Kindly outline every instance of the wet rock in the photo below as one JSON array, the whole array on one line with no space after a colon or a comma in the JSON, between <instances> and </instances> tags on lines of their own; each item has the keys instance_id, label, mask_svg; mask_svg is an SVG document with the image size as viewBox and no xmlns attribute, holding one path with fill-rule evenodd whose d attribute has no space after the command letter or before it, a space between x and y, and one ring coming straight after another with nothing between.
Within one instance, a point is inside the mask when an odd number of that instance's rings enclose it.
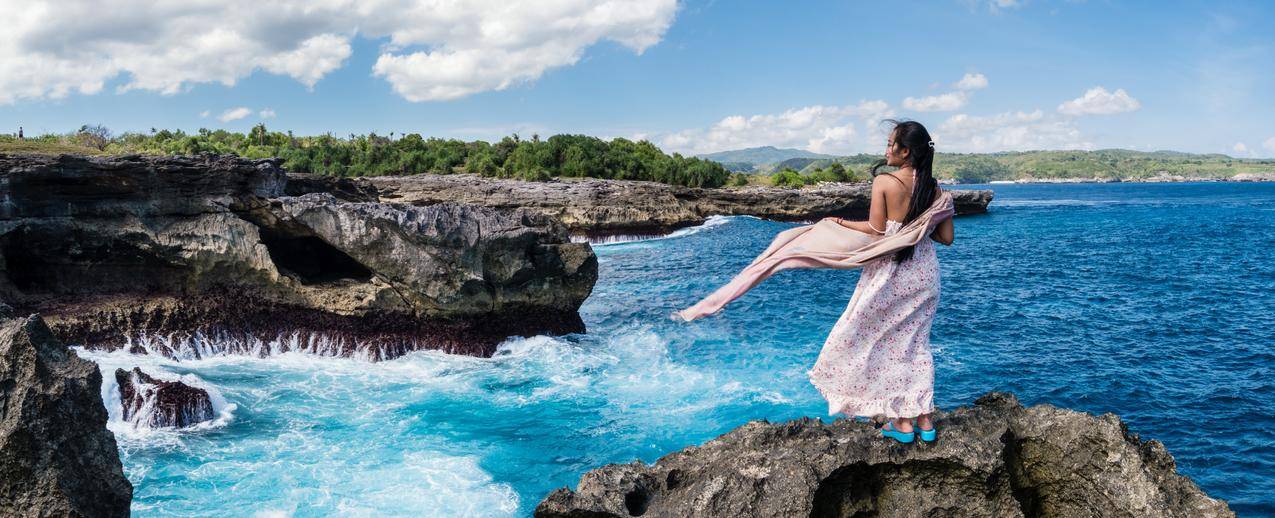
<instances>
[{"instance_id":1,"label":"wet rock","mask_svg":"<svg viewBox=\"0 0 1275 518\"><path fill-rule=\"evenodd\" d=\"M1187 477L1177 474L1172 457L1157 440L1142 441L1113 414L1097 416L1042 404L1024 409L1012 394L992 392L970 406L936 414L939 433L936 442L904 445L882 438L870 423L841 419L829 424L810 418L774 424L759 419L706 443L664 456L650 466L640 462L607 465L583 474L576 489L560 488L548 495L535 510L536 517L620 516L695 516L699 517L844 516L1148 516L1193 517L1234 516L1224 501L1208 497Z\"/></svg>"},{"instance_id":2,"label":"wet rock","mask_svg":"<svg viewBox=\"0 0 1275 518\"><path fill-rule=\"evenodd\" d=\"M182 358L222 352L264 354L293 350L385 360L420 348L487 356L508 336L583 332L578 310L597 278L597 260L588 244L573 243L562 224L537 212L450 203L424 207L378 203L349 203L329 194L286 196L288 179L275 160L253 161L223 156L175 157L93 157L0 155L0 298L22 311L42 313L57 336L69 342L107 348L128 347Z\"/></svg>"},{"instance_id":3,"label":"wet rock","mask_svg":"<svg viewBox=\"0 0 1275 518\"><path fill-rule=\"evenodd\" d=\"M209 394L204 389L193 387L181 382L156 379L135 367L132 371L117 368L115 375L121 401L124 420L149 428L170 427L183 428L214 419L215 413Z\"/></svg>"},{"instance_id":4,"label":"wet rock","mask_svg":"<svg viewBox=\"0 0 1275 518\"><path fill-rule=\"evenodd\" d=\"M731 188L689 188L653 182L586 178L565 178L544 182L488 178L470 174L393 176L338 180L299 174L289 174L289 194L328 192L348 200L401 202L422 205L456 202L504 208L519 207L533 209L561 220L572 233L598 237L614 234L656 234L702 223L711 215L750 215L770 219L790 221L812 220L828 216L866 219L870 201L870 184L828 184L800 189L761 187ZM991 190L955 190L953 192L957 214L985 213L993 195Z\"/></svg>"},{"instance_id":5,"label":"wet rock","mask_svg":"<svg viewBox=\"0 0 1275 518\"><path fill-rule=\"evenodd\" d=\"M107 413L100 396L102 378L95 364L79 357L57 340L38 316L8 319L0 323L0 516L128 516L133 487L124 476L114 436L106 429Z\"/></svg>"}]
</instances>

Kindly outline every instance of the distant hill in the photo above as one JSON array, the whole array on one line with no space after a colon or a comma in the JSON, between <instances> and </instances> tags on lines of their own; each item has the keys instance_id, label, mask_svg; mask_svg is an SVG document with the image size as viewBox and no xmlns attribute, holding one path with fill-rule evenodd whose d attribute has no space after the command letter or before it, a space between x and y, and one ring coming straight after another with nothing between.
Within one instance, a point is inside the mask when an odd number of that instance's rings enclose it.
<instances>
[{"instance_id":1,"label":"distant hill","mask_svg":"<svg viewBox=\"0 0 1275 518\"><path fill-rule=\"evenodd\" d=\"M773 165L773 170L778 171L789 169L800 171L812 164L818 162L831 162L827 160L816 158L811 158L802 157L798 158L792 158L784 160Z\"/></svg>"},{"instance_id":2,"label":"distant hill","mask_svg":"<svg viewBox=\"0 0 1275 518\"><path fill-rule=\"evenodd\" d=\"M729 170L744 171L743 164L748 164L754 167L765 164L772 164L795 158L813 159L836 158L832 155L827 155L798 149L786 148L777 148L773 146L765 146L698 155L698 157L718 162L726 165Z\"/></svg>"},{"instance_id":3,"label":"distant hill","mask_svg":"<svg viewBox=\"0 0 1275 518\"><path fill-rule=\"evenodd\" d=\"M1115 181L1225 179L1238 175L1269 177L1275 174L1275 158L1236 158L1217 153L1200 154L1171 151L1140 152L1129 149L1095 149L1095 151L1042 151L979 153L938 153L935 159L935 178L966 185L992 181ZM805 176L814 175L837 162L855 177L866 179L873 164L881 159L880 154L861 154L849 156L818 158L786 158L779 162L759 163L748 168L730 168L734 171L769 177L787 168Z\"/></svg>"},{"instance_id":4,"label":"distant hill","mask_svg":"<svg viewBox=\"0 0 1275 518\"><path fill-rule=\"evenodd\" d=\"M1268 175L1275 173L1275 159L1238 159L1222 154L1197 154L1163 150L1148 152L1119 149L1101 149L1090 151L1077 150L1002 152L973 154L959 153L939 153L934 160L934 173L937 178L960 183L981 183L990 181L1035 180L1045 181L1090 179L1110 181L1149 179L1171 177L1198 178L1227 178L1240 174ZM785 149L767 146L710 154L700 157L720 162L730 171L770 176L787 168L809 175L838 163L855 175L866 178L871 165L882 158L880 154L861 154L845 156L826 155L795 149Z\"/></svg>"},{"instance_id":5,"label":"distant hill","mask_svg":"<svg viewBox=\"0 0 1275 518\"><path fill-rule=\"evenodd\" d=\"M1275 159L1238 159L1222 154L1196 154L1171 151L1146 152L1117 149L1090 150L1003 152L983 154L937 153L934 162L934 173L937 178L963 183L981 183L990 181L1092 179L1111 181L1133 181L1169 177L1202 178L1229 178L1238 174L1264 174L1275 172ZM849 170L865 175L872 164L880 159L880 155L859 155L839 157L835 160ZM821 161L810 164L801 172L808 173L814 168L827 166Z\"/></svg>"}]
</instances>

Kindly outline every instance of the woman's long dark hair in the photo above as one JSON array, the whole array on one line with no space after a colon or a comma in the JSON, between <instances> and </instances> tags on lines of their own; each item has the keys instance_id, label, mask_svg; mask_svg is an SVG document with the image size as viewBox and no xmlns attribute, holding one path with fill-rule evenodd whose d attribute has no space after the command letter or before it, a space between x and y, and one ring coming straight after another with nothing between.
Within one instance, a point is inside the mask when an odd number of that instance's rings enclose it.
<instances>
[{"instance_id":1,"label":"woman's long dark hair","mask_svg":"<svg viewBox=\"0 0 1275 518\"><path fill-rule=\"evenodd\" d=\"M937 183L932 174L934 150L931 136L923 125L914 121L900 121L888 119L882 122L892 124L891 134L896 146L901 146L909 151L907 160L915 171L915 182L908 212L902 224L906 226L929 208L937 190ZM894 261L898 262L910 260L914 252L914 246L910 246L895 252ZM874 178L878 175L878 169L887 165L884 159L875 163L870 172Z\"/></svg>"}]
</instances>

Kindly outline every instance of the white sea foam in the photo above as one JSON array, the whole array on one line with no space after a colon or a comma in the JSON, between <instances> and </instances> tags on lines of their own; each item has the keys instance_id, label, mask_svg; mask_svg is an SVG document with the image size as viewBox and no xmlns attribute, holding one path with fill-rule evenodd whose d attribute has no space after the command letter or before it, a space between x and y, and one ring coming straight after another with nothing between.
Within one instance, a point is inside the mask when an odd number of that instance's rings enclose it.
<instances>
[{"instance_id":1,"label":"white sea foam","mask_svg":"<svg viewBox=\"0 0 1275 518\"><path fill-rule=\"evenodd\" d=\"M200 487L212 484L242 497L234 513L259 516L338 514L345 516L374 516L426 512L441 516L516 516L520 498L509 484L498 482L479 465L479 454L457 454L447 441L414 430L421 419L404 411L408 404L429 397L463 400L483 391L481 372L508 360L449 355L425 350L401 361L378 362L289 351L262 358L250 355L212 355L178 361L158 355L76 349L78 354L97 363L103 374L102 396L110 414L109 429L117 435L127 475L137 487L134 510L178 514L222 508L216 502L200 500ZM186 429L140 427L123 420L114 370L135 367L159 379L177 380L207 390L219 417L215 421ZM247 423L232 435L207 435L199 432L236 424L234 403L204 377L230 380L235 400L262 411L266 423L283 419L280 430L243 434L262 423ZM157 487L158 502L148 499L147 473L181 469L191 493L172 501L173 488ZM180 455L194 448L192 464L184 468L153 464L152 451Z\"/></svg>"},{"instance_id":2,"label":"white sea foam","mask_svg":"<svg viewBox=\"0 0 1275 518\"><path fill-rule=\"evenodd\" d=\"M166 356L179 360L191 360L228 355L262 357L275 356L289 352L300 352L320 356L342 356L346 350L354 348L353 358L370 359L384 357L382 349L374 347L354 347L343 339L319 333L296 333L279 335L268 341L241 333L228 333L224 332L209 334L197 333L175 337L167 335L140 335L128 338L124 350L141 349L152 355Z\"/></svg>"},{"instance_id":3,"label":"white sea foam","mask_svg":"<svg viewBox=\"0 0 1275 518\"><path fill-rule=\"evenodd\" d=\"M101 397L108 414L108 428L120 439L123 447L131 447L165 445L172 446L178 444L180 434L197 432L226 426L233 420L237 405L227 401L218 388L192 373L179 374L169 370L179 365L173 360L155 355L140 355L130 354L121 349L111 352L88 350L81 347L73 347L77 354L96 363L102 376ZM215 415L214 419L181 429L166 427L151 428L147 423L148 404L131 420L124 420L118 382L115 377L116 368L130 371L136 367L140 368L143 372L157 379L168 381L179 381L189 386L205 390L208 394Z\"/></svg>"},{"instance_id":4,"label":"white sea foam","mask_svg":"<svg viewBox=\"0 0 1275 518\"><path fill-rule=\"evenodd\" d=\"M726 224L735 219L742 218L759 219L753 216L739 216L711 215L701 224L682 228L666 234L653 235L641 234L622 234L597 237L579 236L572 236L572 242L587 242L595 246L615 245L639 242L645 242L679 238L695 234L702 231Z\"/></svg>"},{"instance_id":5,"label":"white sea foam","mask_svg":"<svg viewBox=\"0 0 1275 518\"><path fill-rule=\"evenodd\" d=\"M523 503L512 485L484 469L485 464L518 462L526 448L560 448L556 432L569 433L585 443L635 437L651 429L677 430L700 423L719 406L777 400L772 388L727 379L676 358L669 340L649 324L630 324L604 336L512 338L499 345L493 358L482 358L422 350L388 361L332 357L293 349L267 355L201 354L177 360L163 356L77 349L79 354L98 363L104 374L103 398L111 414L110 427L119 440L126 473L136 486L136 510L167 514L225 511L243 515L284 516L331 514L362 516L427 512L450 516L517 516ZM208 390L222 416L214 424L187 430L139 428L122 421L114 370L136 366L157 378L181 380ZM222 503L200 488L217 487L241 496L239 505ZM581 412L594 418L567 431L544 423L579 418ZM186 480L178 486L161 481L179 472ZM483 433L492 434L494 442L472 440ZM225 433L199 433L220 426ZM519 437L507 445L497 437Z\"/></svg>"}]
</instances>

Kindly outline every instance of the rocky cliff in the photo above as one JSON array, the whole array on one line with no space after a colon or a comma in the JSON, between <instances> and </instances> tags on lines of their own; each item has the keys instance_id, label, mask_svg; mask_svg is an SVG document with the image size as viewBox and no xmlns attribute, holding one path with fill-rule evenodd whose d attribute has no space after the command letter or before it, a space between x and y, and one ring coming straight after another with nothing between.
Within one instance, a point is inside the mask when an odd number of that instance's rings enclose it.
<instances>
[{"instance_id":1,"label":"rocky cliff","mask_svg":"<svg viewBox=\"0 0 1275 518\"><path fill-rule=\"evenodd\" d=\"M640 462L608 465L584 474L575 490L561 488L548 495L534 511L537 517L677 516L716 517L834 516L1139 517L1201 517L1234 516L1224 501L1207 497L1191 480L1176 473L1174 460L1159 441L1139 439L1113 413L1096 416L1044 404L1023 408L1010 393L989 393L970 406L936 414L939 435L934 443L901 444L884 438L868 423L842 419L826 424L810 418L776 424L755 420L707 443L664 456L651 466Z\"/></svg>"},{"instance_id":2,"label":"rocky cliff","mask_svg":"<svg viewBox=\"0 0 1275 518\"><path fill-rule=\"evenodd\" d=\"M288 179L275 160L252 161L224 156L174 157L108 157L0 155L0 297L20 311L42 313L61 340L97 347L126 347L178 357L228 352L264 355L289 350L384 359L422 348L486 356L507 336L584 331L577 309L591 291L597 275L597 261L588 245L570 242L565 226L536 211L446 203L422 207L374 202L348 203L329 194L286 196Z\"/></svg>"},{"instance_id":3,"label":"rocky cliff","mask_svg":"<svg viewBox=\"0 0 1275 518\"><path fill-rule=\"evenodd\" d=\"M866 218L870 202L870 184L832 184L800 189L759 187L706 189L681 187L646 181L605 180L588 178L567 178L545 182L486 178L474 175L427 175L397 177L374 177L355 179L337 179L291 174L288 188L291 194L325 192L349 200L373 200L402 202L418 205L457 202L496 207L523 207L533 209L560 219L573 233L594 236L623 233L654 234L701 223L710 215L749 215L776 220L810 220L828 216ZM957 214L985 213L992 198L991 190L953 190Z\"/></svg>"},{"instance_id":4,"label":"rocky cliff","mask_svg":"<svg viewBox=\"0 0 1275 518\"><path fill-rule=\"evenodd\" d=\"M102 380L98 368L91 362L80 358L57 340L39 317L9 318L0 313L0 516L128 516L133 487L124 476L113 434L106 429L108 416L100 395Z\"/></svg>"}]
</instances>

